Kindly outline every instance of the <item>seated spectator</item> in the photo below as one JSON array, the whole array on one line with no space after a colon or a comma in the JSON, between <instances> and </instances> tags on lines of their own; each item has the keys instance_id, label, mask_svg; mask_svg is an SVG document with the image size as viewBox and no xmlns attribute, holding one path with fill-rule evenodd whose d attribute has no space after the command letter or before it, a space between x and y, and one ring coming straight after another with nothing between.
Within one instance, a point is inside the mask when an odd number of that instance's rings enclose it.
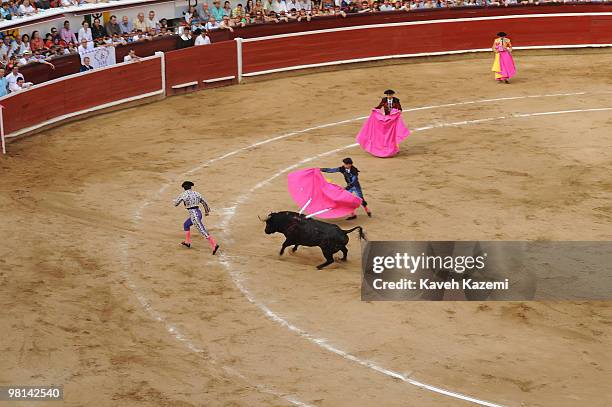
<instances>
[{"instance_id":1,"label":"seated spectator","mask_svg":"<svg viewBox=\"0 0 612 407\"><path fill-rule=\"evenodd\" d=\"M383 4L380 7L380 11L384 11L382 12L389 11L393 11L394 9L389 0L384 0Z\"/></svg>"},{"instance_id":2,"label":"seated spectator","mask_svg":"<svg viewBox=\"0 0 612 407\"><path fill-rule=\"evenodd\" d=\"M166 36L174 34L165 26L161 26L160 31L158 35L159 36Z\"/></svg>"},{"instance_id":3,"label":"seated spectator","mask_svg":"<svg viewBox=\"0 0 612 407\"><path fill-rule=\"evenodd\" d=\"M12 55L14 50L12 38L8 35L6 35L3 39L2 45L0 47L0 59L4 60L8 60Z\"/></svg>"},{"instance_id":4,"label":"seated spectator","mask_svg":"<svg viewBox=\"0 0 612 407\"><path fill-rule=\"evenodd\" d=\"M76 0L60 0L60 3L61 7L69 7L78 5L80 3Z\"/></svg>"},{"instance_id":5,"label":"seated spectator","mask_svg":"<svg viewBox=\"0 0 612 407\"><path fill-rule=\"evenodd\" d=\"M94 23L91 29L93 39L96 40L100 38L106 37L107 35L106 29L101 24L100 18L94 18Z\"/></svg>"},{"instance_id":6,"label":"seated spectator","mask_svg":"<svg viewBox=\"0 0 612 407\"><path fill-rule=\"evenodd\" d=\"M69 43L65 49L64 47L63 53L64 55L68 55L77 54L78 52L76 47L73 43Z\"/></svg>"},{"instance_id":7,"label":"seated spectator","mask_svg":"<svg viewBox=\"0 0 612 407\"><path fill-rule=\"evenodd\" d=\"M83 55L85 52L90 50L94 48L94 44L93 41L87 41L87 39L83 38L81 41L80 45L78 46L77 51L80 55Z\"/></svg>"},{"instance_id":8,"label":"seated spectator","mask_svg":"<svg viewBox=\"0 0 612 407\"><path fill-rule=\"evenodd\" d=\"M134 20L133 25L133 29L136 30L141 30L142 32L146 32L151 28L150 23L146 20L143 12L139 12L136 19Z\"/></svg>"},{"instance_id":9,"label":"seated spectator","mask_svg":"<svg viewBox=\"0 0 612 407\"><path fill-rule=\"evenodd\" d=\"M133 36L131 38L131 42L135 42L142 41L146 40L147 38L146 34L140 29L137 29Z\"/></svg>"},{"instance_id":10,"label":"seated spectator","mask_svg":"<svg viewBox=\"0 0 612 407\"><path fill-rule=\"evenodd\" d=\"M179 49L186 48L190 47L194 45L194 39L191 33L190 27L188 26L184 26L181 35L179 36L178 43L178 47Z\"/></svg>"},{"instance_id":11,"label":"seated spectator","mask_svg":"<svg viewBox=\"0 0 612 407\"><path fill-rule=\"evenodd\" d=\"M24 79L23 75L20 73L17 64L14 64L11 68L10 72L6 77L7 82L10 90L10 88L11 84L15 84L19 78Z\"/></svg>"},{"instance_id":12,"label":"seated spectator","mask_svg":"<svg viewBox=\"0 0 612 407\"><path fill-rule=\"evenodd\" d=\"M19 77L15 82L9 84L9 89L10 93L15 93L23 90L28 88L32 86L32 83L28 82L25 82L23 77Z\"/></svg>"},{"instance_id":13,"label":"seated spectator","mask_svg":"<svg viewBox=\"0 0 612 407\"><path fill-rule=\"evenodd\" d=\"M253 0L247 0L244 8L244 12L249 14L254 13L254 7Z\"/></svg>"},{"instance_id":14,"label":"seated spectator","mask_svg":"<svg viewBox=\"0 0 612 407\"><path fill-rule=\"evenodd\" d=\"M277 23L279 23L280 22L278 18L276 12L275 14L274 10L269 10L268 14L263 16L266 23L272 22Z\"/></svg>"},{"instance_id":15,"label":"seated spectator","mask_svg":"<svg viewBox=\"0 0 612 407\"><path fill-rule=\"evenodd\" d=\"M231 5L230 1L225 1L224 3L223 10L224 16L226 16L231 17L232 11Z\"/></svg>"},{"instance_id":16,"label":"seated spectator","mask_svg":"<svg viewBox=\"0 0 612 407\"><path fill-rule=\"evenodd\" d=\"M7 80L5 76L5 69L1 67L0 68L0 97L7 95L9 90L8 87L9 85Z\"/></svg>"},{"instance_id":17,"label":"seated spectator","mask_svg":"<svg viewBox=\"0 0 612 407\"><path fill-rule=\"evenodd\" d=\"M193 25L195 25L200 21L198 12L195 6L190 6L188 10L184 15L184 19L186 24Z\"/></svg>"},{"instance_id":18,"label":"seated spectator","mask_svg":"<svg viewBox=\"0 0 612 407\"><path fill-rule=\"evenodd\" d=\"M124 58L124 62L136 62L140 61L141 58L137 56L134 50L132 48Z\"/></svg>"},{"instance_id":19,"label":"seated spectator","mask_svg":"<svg viewBox=\"0 0 612 407\"><path fill-rule=\"evenodd\" d=\"M219 24L219 28L228 30L233 33L233 29L231 25L229 16L224 16L221 23Z\"/></svg>"},{"instance_id":20,"label":"seated spectator","mask_svg":"<svg viewBox=\"0 0 612 407\"><path fill-rule=\"evenodd\" d=\"M27 50L26 55L29 59L28 60L29 63L38 63L48 65L53 70L55 70L55 66L51 63L46 60L45 57L39 49L32 54L32 52Z\"/></svg>"},{"instance_id":21,"label":"seated spectator","mask_svg":"<svg viewBox=\"0 0 612 407\"><path fill-rule=\"evenodd\" d=\"M121 30L121 34L128 34L132 32L133 30L133 26L131 22L129 20L128 16L123 16L122 19L121 23L119 25Z\"/></svg>"},{"instance_id":22,"label":"seated spectator","mask_svg":"<svg viewBox=\"0 0 612 407\"><path fill-rule=\"evenodd\" d=\"M0 10L0 16L2 20L11 20L13 15L9 7L9 3L10 2L6 1L2 3L2 7Z\"/></svg>"},{"instance_id":23,"label":"seated spectator","mask_svg":"<svg viewBox=\"0 0 612 407\"><path fill-rule=\"evenodd\" d=\"M220 27L219 23L217 22L215 18L211 16L209 19L209 21L204 26L206 31L218 30Z\"/></svg>"},{"instance_id":24,"label":"seated spectator","mask_svg":"<svg viewBox=\"0 0 612 407\"><path fill-rule=\"evenodd\" d=\"M286 0L285 3L287 11L291 12L294 8L295 9L297 13L299 6L296 0Z\"/></svg>"},{"instance_id":25,"label":"seated spectator","mask_svg":"<svg viewBox=\"0 0 612 407\"><path fill-rule=\"evenodd\" d=\"M223 20L224 12L223 8L221 8L220 4L220 0L214 0L212 9L211 14L214 19L219 23Z\"/></svg>"},{"instance_id":26,"label":"seated spectator","mask_svg":"<svg viewBox=\"0 0 612 407\"><path fill-rule=\"evenodd\" d=\"M203 22L207 22L209 19L211 15L208 3L205 2L201 4L201 8L198 12L199 17L202 23Z\"/></svg>"},{"instance_id":27,"label":"seated spectator","mask_svg":"<svg viewBox=\"0 0 612 407\"><path fill-rule=\"evenodd\" d=\"M84 57L82 63L80 67L80 72L84 72L89 71L94 69L94 68L90 63L90 58L88 57Z\"/></svg>"},{"instance_id":28,"label":"seated spectator","mask_svg":"<svg viewBox=\"0 0 612 407\"><path fill-rule=\"evenodd\" d=\"M127 44L127 42L121 35L117 34L113 34L112 39L112 44L115 45L123 45Z\"/></svg>"},{"instance_id":29,"label":"seated spectator","mask_svg":"<svg viewBox=\"0 0 612 407\"><path fill-rule=\"evenodd\" d=\"M210 38L208 36L206 32L207 31L201 31L199 30L195 32L196 36L196 38L194 44L196 46L208 45L211 44Z\"/></svg>"},{"instance_id":30,"label":"seated spectator","mask_svg":"<svg viewBox=\"0 0 612 407\"><path fill-rule=\"evenodd\" d=\"M70 24L68 20L67 20L63 22L63 27L60 31L60 36L63 41L68 44L71 43L75 44L78 42L75 34L70 28Z\"/></svg>"},{"instance_id":31,"label":"seated spectator","mask_svg":"<svg viewBox=\"0 0 612 407\"><path fill-rule=\"evenodd\" d=\"M156 34L159 30L159 24L156 19L155 16L155 11L152 10L148 12L147 24L149 27L148 32L151 29L155 30Z\"/></svg>"},{"instance_id":32,"label":"seated spectator","mask_svg":"<svg viewBox=\"0 0 612 407\"><path fill-rule=\"evenodd\" d=\"M307 14L306 10L304 9L300 9L298 13L297 21L299 22L306 21L310 22L312 18L310 14Z\"/></svg>"},{"instance_id":33,"label":"seated spectator","mask_svg":"<svg viewBox=\"0 0 612 407\"><path fill-rule=\"evenodd\" d=\"M40 35L41 34L37 31L33 31L32 34L30 44L30 48L33 52L37 50L43 49L45 47L44 42Z\"/></svg>"},{"instance_id":34,"label":"seated spectator","mask_svg":"<svg viewBox=\"0 0 612 407\"><path fill-rule=\"evenodd\" d=\"M21 54L28 50L30 50L30 38L28 34L24 34L21 36L20 45L20 46L17 52Z\"/></svg>"},{"instance_id":35,"label":"seated spectator","mask_svg":"<svg viewBox=\"0 0 612 407\"><path fill-rule=\"evenodd\" d=\"M19 11L20 15L31 15L36 13L37 12L35 8L31 5L29 0L23 0L23 1L19 7Z\"/></svg>"},{"instance_id":36,"label":"seated spectator","mask_svg":"<svg viewBox=\"0 0 612 407\"><path fill-rule=\"evenodd\" d=\"M252 14L250 15L256 15L258 11L262 12L263 14L264 10L264 7L262 3L262 0L255 0L255 6L254 4L253 9L250 13Z\"/></svg>"},{"instance_id":37,"label":"seated spectator","mask_svg":"<svg viewBox=\"0 0 612 407\"><path fill-rule=\"evenodd\" d=\"M265 20L265 16L264 15L263 10L256 10L253 19L253 23L258 24L262 24L266 22Z\"/></svg>"},{"instance_id":38,"label":"seated spectator","mask_svg":"<svg viewBox=\"0 0 612 407\"><path fill-rule=\"evenodd\" d=\"M284 0L273 0L272 10L278 15L282 13L280 12L287 12L287 8L286 4Z\"/></svg>"},{"instance_id":39,"label":"seated spectator","mask_svg":"<svg viewBox=\"0 0 612 407\"><path fill-rule=\"evenodd\" d=\"M237 16L235 17L229 21L230 25L232 28L241 27L245 27L247 24L246 20L244 17L240 16Z\"/></svg>"},{"instance_id":40,"label":"seated spectator","mask_svg":"<svg viewBox=\"0 0 612 407\"><path fill-rule=\"evenodd\" d=\"M241 3L238 3L236 7L232 10L231 15L231 17L235 19L237 17L243 17L245 13L245 11Z\"/></svg>"},{"instance_id":41,"label":"seated spectator","mask_svg":"<svg viewBox=\"0 0 612 407\"><path fill-rule=\"evenodd\" d=\"M370 8L370 4L367 2L369 1L362 1L361 6L359 12L360 13L365 13L370 12L373 10Z\"/></svg>"},{"instance_id":42,"label":"seated spectator","mask_svg":"<svg viewBox=\"0 0 612 407\"><path fill-rule=\"evenodd\" d=\"M309 0L298 0L299 9L301 10L305 10L308 14L311 10L311 1Z\"/></svg>"},{"instance_id":43,"label":"seated spectator","mask_svg":"<svg viewBox=\"0 0 612 407\"><path fill-rule=\"evenodd\" d=\"M49 0L36 0L35 3L36 8L41 9L49 9L51 8L51 4Z\"/></svg>"},{"instance_id":44,"label":"seated spectator","mask_svg":"<svg viewBox=\"0 0 612 407\"><path fill-rule=\"evenodd\" d=\"M88 40L86 41L91 42L93 41L93 37L91 28L89 28L89 25L87 21L83 21L82 24L82 28L79 29L78 36L79 41Z\"/></svg>"},{"instance_id":45,"label":"seated spectator","mask_svg":"<svg viewBox=\"0 0 612 407\"><path fill-rule=\"evenodd\" d=\"M114 15L112 15L109 20L105 25L105 30L107 35L111 37L113 37L115 34L120 35L122 34L122 30L120 26L117 21L117 17Z\"/></svg>"}]
</instances>

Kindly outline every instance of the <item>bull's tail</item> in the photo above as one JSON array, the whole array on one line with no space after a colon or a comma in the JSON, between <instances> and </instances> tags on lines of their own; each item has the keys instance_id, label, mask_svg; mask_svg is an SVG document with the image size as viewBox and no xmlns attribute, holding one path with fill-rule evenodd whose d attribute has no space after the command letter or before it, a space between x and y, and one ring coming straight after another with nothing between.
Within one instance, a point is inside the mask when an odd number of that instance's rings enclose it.
<instances>
[{"instance_id":1,"label":"bull's tail","mask_svg":"<svg viewBox=\"0 0 612 407\"><path fill-rule=\"evenodd\" d=\"M344 230L342 231L346 234L348 234L356 230L359 230L359 238L365 240L367 240L364 232L362 227L361 226L357 226L353 228L348 230Z\"/></svg>"}]
</instances>

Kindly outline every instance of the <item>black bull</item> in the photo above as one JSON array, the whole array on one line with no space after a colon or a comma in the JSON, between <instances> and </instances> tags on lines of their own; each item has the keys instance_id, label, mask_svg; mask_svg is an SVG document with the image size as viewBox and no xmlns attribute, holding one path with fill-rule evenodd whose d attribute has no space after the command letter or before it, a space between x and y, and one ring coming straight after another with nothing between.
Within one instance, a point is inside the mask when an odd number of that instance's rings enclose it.
<instances>
[{"instance_id":1,"label":"black bull","mask_svg":"<svg viewBox=\"0 0 612 407\"><path fill-rule=\"evenodd\" d=\"M265 234L280 233L284 234L286 239L283 243L279 255L283 255L285 249L289 246L294 246L291 251L295 252L299 246L320 247L326 260L325 262L317 266L317 269L321 269L333 263L334 261L333 255L339 251L343 253L342 262L347 259L348 250L346 246L349 241L348 234L355 230L359 230L359 235L360 239L365 239L362 227L358 226L349 230L344 230L336 225L308 218L296 212L285 211L281 212L271 213L265 221L266 223Z\"/></svg>"}]
</instances>

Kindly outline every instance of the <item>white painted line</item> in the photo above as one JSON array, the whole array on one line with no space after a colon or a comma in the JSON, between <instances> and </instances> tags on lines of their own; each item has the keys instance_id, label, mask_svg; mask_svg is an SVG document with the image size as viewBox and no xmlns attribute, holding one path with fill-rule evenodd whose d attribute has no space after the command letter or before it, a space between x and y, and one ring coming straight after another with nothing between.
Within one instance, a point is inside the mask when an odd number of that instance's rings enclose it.
<instances>
[{"instance_id":1,"label":"white painted line","mask_svg":"<svg viewBox=\"0 0 612 407\"><path fill-rule=\"evenodd\" d=\"M178 89L193 86L197 86L198 84L197 80L192 82L184 83L171 86L172 89Z\"/></svg>"},{"instance_id":2,"label":"white painted line","mask_svg":"<svg viewBox=\"0 0 612 407\"><path fill-rule=\"evenodd\" d=\"M234 76L225 76L227 77L222 77L210 79L204 80L201 82L206 83L212 83L222 81L231 80L237 78Z\"/></svg>"},{"instance_id":3,"label":"white painted line","mask_svg":"<svg viewBox=\"0 0 612 407\"><path fill-rule=\"evenodd\" d=\"M380 372L423 388L429 389L429 385L415 381L397 373L385 370L374 365L370 366L369 362L362 361L343 351L326 344L326 341L316 338L287 322L251 296L250 292L244 288L239 278L232 269L229 263L229 256L221 254L222 263L229 271L234 283L248 301L257 306L265 315L294 332L343 357ZM129 256L125 242L121 244L123 258L126 263L121 275L125 278L127 286L136 296L143 309L155 320L163 324L167 332L178 341L182 343L190 350L195 353L202 353L201 349L182 334L177 327L170 323L166 318L153 308L150 302L140 291L129 275ZM296 135L319 129L340 125L364 119L366 116L320 125L262 140L229 152L223 155L208 160L196 166L180 175L181 178L194 173L214 163L255 148ZM416 108L407 109L403 111L412 111L479 103L486 103L507 100L561 96L569 96L586 94L583 91L576 93L564 93L509 97L470 101L428 106ZM142 219L142 212L153 200L157 200L170 185L170 181L160 187L158 191L148 199L143 201L142 205L135 211L134 216L136 220ZM226 225L234 215L237 207L241 202L221 209L225 215L222 224ZM303 406L308 406L294 397L295 396L280 396L294 405ZM320 155L330 155L347 148L356 147L356 143ZM252 192L257 189L265 184L260 183L249 190ZM287 170L295 168L300 164L296 164ZM497 407L495 404L489 407Z\"/></svg>"}]
</instances>

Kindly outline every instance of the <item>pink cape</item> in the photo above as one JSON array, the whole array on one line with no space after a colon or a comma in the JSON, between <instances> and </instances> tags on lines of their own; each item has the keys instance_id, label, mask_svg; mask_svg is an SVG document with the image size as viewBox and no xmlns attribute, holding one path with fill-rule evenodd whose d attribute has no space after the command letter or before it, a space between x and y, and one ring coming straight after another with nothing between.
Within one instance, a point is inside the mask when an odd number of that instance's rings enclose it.
<instances>
[{"instance_id":1,"label":"pink cape","mask_svg":"<svg viewBox=\"0 0 612 407\"><path fill-rule=\"evenodd\" d=\"M361 145L364 150L377 157L390 157L396 155L399 151L399 143L405 139L410 133L409 129L405 125L401 117L401 112L395 109L392 110L390 114L385 116L377 109L372 109L372 112L362 127L357 136L357 142Z\"/></svg>"},{"instance_id":2,"label":"pink cape","mask_svg":"<svg viewBox=\"0 0 612 407\"><path fill-rule=\"evenodd\" d=\"M315 216L322 218L337 218L347 216L360 206L361 202L360 198L355 196L340 186L330 183L325 179L319 168L310 168L292 172L288 174L288 189L290 194L300 209L312 198L312 200L304 212L308 214L312 214L328 208L333 209Z\"/></svg>"}]
</instances>

